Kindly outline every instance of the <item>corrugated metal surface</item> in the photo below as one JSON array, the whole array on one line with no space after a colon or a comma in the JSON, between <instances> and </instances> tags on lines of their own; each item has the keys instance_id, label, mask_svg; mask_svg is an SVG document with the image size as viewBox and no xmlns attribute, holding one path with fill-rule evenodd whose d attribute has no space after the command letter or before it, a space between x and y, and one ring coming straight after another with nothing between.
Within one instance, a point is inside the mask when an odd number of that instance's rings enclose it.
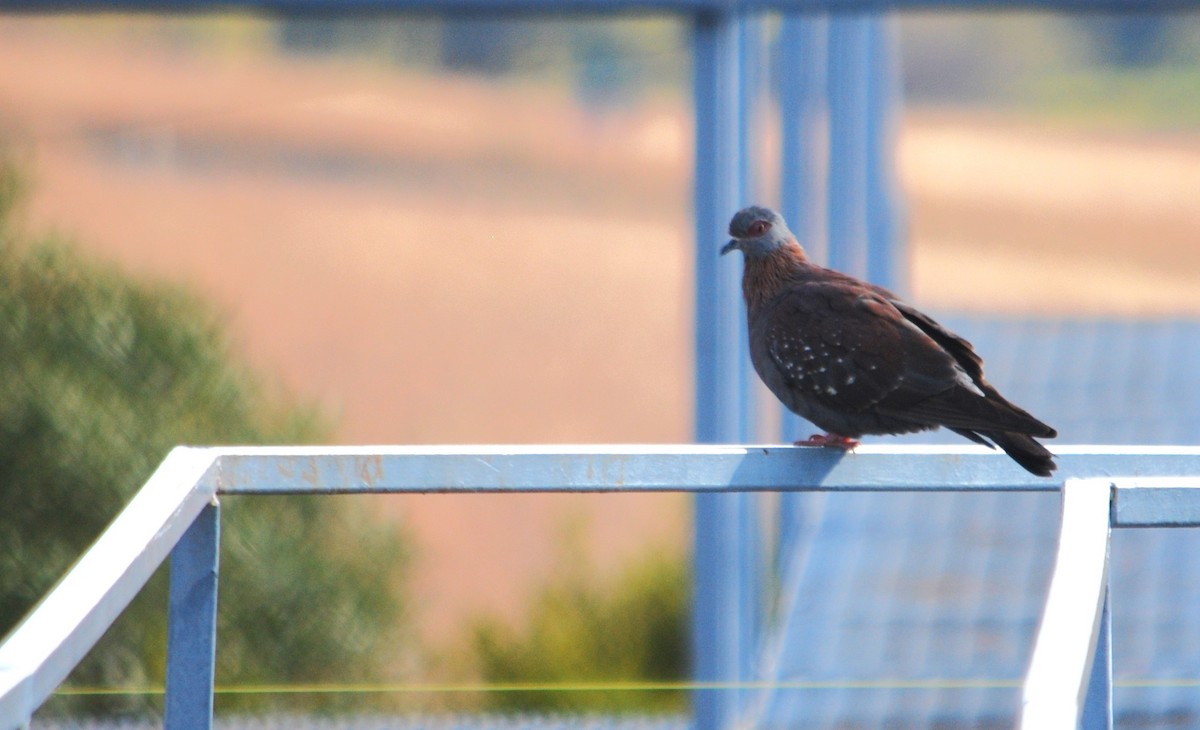
<instances>
[{"instance_id":1,"label":"corrugated metal surface","mask_svg":"<svg viewBox=\"0 0 1200 730\"><path fill-rule=\"evenodd\" d=\"M1009 728L1020 700L1017 682L1026 669L1055 551L1059 513L1058 496L1051 494L947 494L810 494L803 512L817 528L808 530L787 589L783 634L767 677L786 683L824 683L817 689L778 689L767 696L760 718L766 728ZM1058 443L1189 444L1200 442L1200 321L1066 320L946 317L944 321L973 342L986 361L988 376L1007 396L1060 430ZM1200 678L1200 530L1116 530L1112 556L1115 704L1120 727L1194 727L1200 725L1200 686L1129 687L1120 683ZM953 433L904 437L912 442L953 441ZM999 686L962 688L975 681Z\"/></svg>"}]
</instances>

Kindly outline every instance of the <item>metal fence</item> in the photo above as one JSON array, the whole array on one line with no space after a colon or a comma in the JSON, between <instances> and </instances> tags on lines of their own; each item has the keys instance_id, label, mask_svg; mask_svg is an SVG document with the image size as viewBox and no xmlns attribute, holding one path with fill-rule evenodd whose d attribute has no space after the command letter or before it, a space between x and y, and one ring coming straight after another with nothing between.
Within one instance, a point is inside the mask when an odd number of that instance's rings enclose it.
<instances>
[{"instance_id":1,"label":"metal fence","mask_svg":"<svg viewBox=\"0 0 1200 730\"><path fill-rule=\"evenodd\" d=\"M1024 693L1022 728L1045 728L1110 727L1112 718L1107 585L1108 541L1110 527L1200 525L1200 448L1064 448L1059 451L1065 485L1031 476L1004 457L978 447L864 447L848 455L817 448L716 446L630 447L255 448L179 448L173 451L107 530L39 606L0 647L0 728L23 727L132 599L163 560L171 558L165 724L168 729L212 726L221 495L272 494L595 492L682 491L713 496L764 491L1063 491L1063 522L1055 572ZM765 692L771 689L737 675L722 683L698 681L692 686L697 698ZM724 727L699 717L697 727ZM700 634L699 643L716 638Z\"/></svg>"}]
</instances>

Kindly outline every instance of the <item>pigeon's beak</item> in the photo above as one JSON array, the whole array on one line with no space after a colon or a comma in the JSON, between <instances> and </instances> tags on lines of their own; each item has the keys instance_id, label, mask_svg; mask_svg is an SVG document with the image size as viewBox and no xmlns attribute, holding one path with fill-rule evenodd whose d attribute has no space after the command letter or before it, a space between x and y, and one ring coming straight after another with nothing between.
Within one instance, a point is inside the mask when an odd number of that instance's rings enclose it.
<instances>
[{"instance_id":1,"label":"pigeon's beak","mask_svg":"<svg viewBox=\"0 0 1200 730\"><path fill-rule=\"evenodd\" d=\"M724 245L720 250L720 255L724 255L730 253L730 252L739 248L739 243L737 239L733 239Z\"/></svg>"}]
</instances>

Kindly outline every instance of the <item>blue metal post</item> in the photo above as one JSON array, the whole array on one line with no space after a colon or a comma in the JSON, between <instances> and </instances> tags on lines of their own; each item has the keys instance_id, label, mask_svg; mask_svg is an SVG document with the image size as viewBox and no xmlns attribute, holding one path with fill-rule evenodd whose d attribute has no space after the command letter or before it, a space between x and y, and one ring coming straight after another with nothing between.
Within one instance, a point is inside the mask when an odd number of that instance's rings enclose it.
<instances>
[{"instance_id":1,"label":"blue metal post","mask_svg":"<svg viewBox=\"0 0 1200 730\"><path fill-rule=\"evenodd\" d=\"M767 65L763 40L765 24L761 15L742 17L739 26L739 118L738 181L739 205L763 201L762 169L760 164L763 134L763 96ZM764 582L761 535L758 510L760 495L745 493L738 495L738 539L739 587L741 610L739 678L756 680L757 642L762 627ZM748 358L743 358L740 376L744 380L738 439L743 442L759 442L758 383L751 367L745 367ZM738 347L748 339L746 319L742 316ZM748 693L738 692L738 714L745 709Z\"/></svg>"},{"instance_id":2,"label":"blue metal post","mask_svg":"<svg viewBox=\"0 0 1200 730\"><path fill-rule=\"evenodd\" d=\"M867 225L868 249L866 275L871 282L896 290L902 290L907 284L906 253L901 228L901 206L895 171L895 138L900 89L900 63L893 18L884 15L871 17L868 21L867 125L866 142Z\"/></svg>"},{"instance_id":3,"label":"blue metal post","mask_svg":"<svg viewBox=\"0 0 1200 730\"><path fill-rule=\"evenodd\" d=\"M1102 615L1087 693L1084 703L1081 725L1083 730L1113 730L1112 675L1111 645L1112 641L1110 610L1110 589L1105 588Z\"/></svg>"},{"instance_id":4,"label":"blue metal post","mask_svg":"<svg viewBox=\"0 0 1200 730\"><path fill-rule=\"evenodd\" d=\"M730 260L719 260L718 251L726 236L727 221L739 203L739 28L736 14L714 11L694 15L694 96L696 123L695 194L696 281L695 320L696 354L695 429L698 442L736 441L742 433L747 361L739 281L740 269ZM736 682L740 662L741 594L738 588L739 495L698 495L695 500L693 645L696 680L703 682ZM696 730L723 730L736 718L737 695L719 690L698 690L693 698Z\"/></svg>"},{"instance_id":5,"label":"blue metal post","mask_svg":"<svg viewBox=\"0 0 1200 730\"><path fill-rule=\"evenodd\" d=\"M777 41L778 95L781 118L781 167L780 190L782 213L810 257L821 263L826 262L824 173L826 140L824 135L825 99L828 45L828 18L805 15L783 17Z\"/></svg>"},{"instance_id":6,"label":"blue metal post","mask_svg":"<svg viewBox=\"0 0 1200 730\"><path fill-rule=\"evenodd\" d=\"M750 203L763 202L763 189L759 160L762 138L763 84L767 67L763 45L764 23L763 17L755 15L742 18L738 25L739 29L738 102L738 192L739 202Z\"/></svg>"},{"instance_id":7,"label":"blue metal post","mask_svg":"<svg viewBox=\"0 0 1200 730\"><path fill-rule=\"evenodd\" d=\"M171 552L165 730L205 730L212 727L219 544L219 506L214 503L206 506Z\"/></svg>"},{"instance_id":8,"label":"blue metal post","mask_svg":"<svg viewBox=\"0 0 1200 730\"><path fill-rule=\"evenodd\" d=\"M867 275L867 120L869 112L867 75L871 35L869 17L861 14L838 14L830 20L828 84L829 112L828 226L829 266L858 277Z\"/></svg>"}]
</instances>

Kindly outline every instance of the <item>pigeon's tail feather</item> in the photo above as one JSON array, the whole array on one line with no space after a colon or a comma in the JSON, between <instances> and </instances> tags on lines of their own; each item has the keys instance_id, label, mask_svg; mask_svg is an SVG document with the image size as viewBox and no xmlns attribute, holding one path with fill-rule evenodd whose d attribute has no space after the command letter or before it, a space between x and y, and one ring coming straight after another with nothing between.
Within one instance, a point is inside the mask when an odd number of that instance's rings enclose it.
<instances>
[{"instance_id":1,"label":"pigeon's tail feather","mask_svg":"<svg viewBox=\"0 0 1200 730\"><path fill-rule=\"evenodd\" d=\"M987 447L991 449L995 449L995 446L989 441L973 431L968 429L952 428L948 429L976 443Z\"/></svg>"},{"instance_id":2,"label":"pigeon's tail feather","mask_svg":"<svg viewBox=\"0 0 1200 730\"><path fill-rule=\"evenodd\" d=\"M1028 435L1014 432L987 432L983 434L990 439L1020 465L1028 471L1038 476L1049 477L1056 468L1053 458L1053 454L1041 444Z\"/></svg>"}]
</instances>

